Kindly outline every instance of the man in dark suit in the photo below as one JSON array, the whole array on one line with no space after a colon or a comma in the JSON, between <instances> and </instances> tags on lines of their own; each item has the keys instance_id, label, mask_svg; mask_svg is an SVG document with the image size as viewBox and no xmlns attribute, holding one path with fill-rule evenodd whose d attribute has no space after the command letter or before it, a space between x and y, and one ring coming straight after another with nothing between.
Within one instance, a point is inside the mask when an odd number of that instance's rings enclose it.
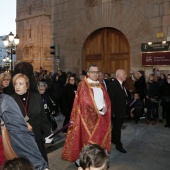
<instances>
[{"instance_id":1,"label":"man in dark suit","mask_svg":"<svg viewBox=\"0 0 170 170\"><path fill-rule=\"evenodd\" d=\"M126 151L123 147L121 141L121 129L124 119L126 111L127 101L127 93L124 87L123 85L122 87L123 82L125 81L127 76L124 69L118 69L116 72L116 78L113 82L109 84L108 91L110 98L111 102L112 114L112 143L116 144L116 149L123 153L126 153Z\"/></svg>"},{"instance_id":2,"label":"man in dark suit","mask_svg":"<svg viewBox=\"0 0 170 170\"><path fill-rule=\"evenodd\" d=\"M104 78L104 74L101 72L100 71L98 77L99 83L100 81L106 90L106 92L110 83L109 80L105 79Z\"/></svg>"}]
</instances>

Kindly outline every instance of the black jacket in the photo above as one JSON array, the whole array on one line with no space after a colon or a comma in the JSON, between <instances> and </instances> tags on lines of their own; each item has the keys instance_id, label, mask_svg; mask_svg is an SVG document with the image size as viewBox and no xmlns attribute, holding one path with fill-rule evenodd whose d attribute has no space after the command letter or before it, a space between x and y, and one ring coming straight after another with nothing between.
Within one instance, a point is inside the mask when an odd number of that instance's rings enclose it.
<instances>
[{"instance_id":1,"label":"black jacket","mask_svg":"<svg viewBox=\"0 0 170 170\"><path fill-rule=\"evenodd\" d=\"M72 110L74 100L75 96L75 93L77 89L77 86L76 85L68 84L63 88L63 91L61 97L61 104L62 102L61 107L62 113L65 115L70 115Z\"/></svg>"},{"instance_id":2,"label":"black jacket","mask_svg":"<svg viewBox=\"0 0 170 170\"><path fill-rule=\"evenodd\" d=\"M125 92L122 88L118 80L116 79L110 83L108 89L108 93L110 97L111 102L112 116L118 118L124 118L124 117L126 113L126 109L127 97Z\"/></svg>"},{"instance_id":3,"label":"black jacket","mask_svg":"<svg viewBox=\"0 0 170 170\"><path fill-rule=\"evenodd\" d=\"M136 79L134 86L135 84L136 91L140 96L141 99L144 99L145 95L145 86L146 82L144 76L141 76L137 81Z\"/></svg>"},{"instance_id":4,"label":"black jacket","mask_svg":"<svg viewBox=\"0 0 170 170\"><path fill-rule=\"evenodd\" d=\"M48 121L47 117L45 113L42 99L40 94L32 92L30 92L30 97L28 105L28 116L29 118L28 123L32 126L36 141L40 140L45 137L49 136L51 133L50 129L50 125ZM24 109L21 103L17 94L16 93L12 95L12 96L17 103L20 108L23 115L25 118L25 114Z\"/></svg>"}]
</instances>

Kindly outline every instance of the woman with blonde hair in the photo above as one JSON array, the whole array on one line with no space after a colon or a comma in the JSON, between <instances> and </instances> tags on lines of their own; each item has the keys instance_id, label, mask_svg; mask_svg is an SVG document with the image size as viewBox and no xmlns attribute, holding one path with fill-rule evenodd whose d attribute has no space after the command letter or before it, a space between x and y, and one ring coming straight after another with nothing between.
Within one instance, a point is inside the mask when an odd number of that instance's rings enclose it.
<instances>
[{"instance_id":1,"label":"woman with blonde hair","mask_svg":"<svg viewBox=\"0 0 170 170\"><path fill-rule=\"evenodd\" d=\"M157 124L156 123L157 113L158 100L159 94L159 83L157 81L157 76L153 73L149 75L149 79L146 85L146 90L145 92L146 96L145 105L147 109L147 124L151 124L150 123L153 125Z\"/></svg>"},{"instance_id":2,"label":"woman with blonde hair","mask_svg":"<svg viewBox=\"0 0 170 170\"><path fill-rule=\"evenodd\" d=\"M3 94L4 92L6 94L10 83L11 77L11 75L9 73L5 72L3 73L1 73L0 76L0 84L2 87Z\"/></svg>"},{"instance_id":3,"label":"woman with blonde hair","mask_svg":"<svg viewBox=\"0 0 170 170\"><path fill-rule=\"evenodd\" d=\"M50 129L50 125L48 121L47 117L45 113L43 103L40 94L33 92L30 89L29 91L30 83L28 78L26 75L19 73L14 76L12 82L13 80L13 84L15 91L15 92L12 96L17 103L20 108L26 122L31 125L32 130L34 133L36 142L41 153L45 160L48 161L47 156L44 145L44 138L49 136L51 133Z\"/></svg>"}]
</instances>

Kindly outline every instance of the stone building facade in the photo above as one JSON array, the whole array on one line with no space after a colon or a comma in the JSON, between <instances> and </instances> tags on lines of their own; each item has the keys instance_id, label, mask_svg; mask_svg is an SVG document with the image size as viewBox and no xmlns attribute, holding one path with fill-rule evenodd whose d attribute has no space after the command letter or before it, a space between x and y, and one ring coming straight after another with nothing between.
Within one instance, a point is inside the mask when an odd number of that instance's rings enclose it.
<instances>
[{"instance_id":1,"label":"stone building facade","mask_svg":"<svg viewBox=\"0 0 170 170\"><path fill-rule=\"evenodd\" d=\"M166 40L170 35L170 0L50 0L30 0L17 0L17 32L21 39L20 45L18 47L18 61L27 60L33 63L36 70L39 66L51 68L49 67L53 65L53 71L56 71L56 59L49 55L49 48L50 44L59 44L60 48L60 69L67 71L72 71L76 73L79 73L81 69L86 69L87 64L95 62L101 66L102 71L112 72L119 66L125 67L126 71L133 70L137 70L141 69L150 74L153 66L145 67L141 65L141 43L152 42L160 42ZM114 41L118 42L117 36L119 33L120 37L119 40L121 40L120 47L124 42L125 38L127 51L119 50L119 54L116 51L113 47L108 46L110 53L106 54L107 50L103 51L100 51L100 47L105 46L106 42L99 42L98 48L96 51L94 43L103 40L94 36L97 35L96 30L100 38L104 33L110 42L110 38L107 34L113 37L111 41L114 47ZM157 66L168 74L169 66ZM119 62L119 55L124 59ZM87 57L94 54L97 57ZM113 30L114 33L108 34L108 32ZM110 55L109 61L107 61L107 56ZM109 69L107 69L107 64L110 64ZM93 37L96 40L93 44ZM105 55L104 59L101 56ZM105 30L106 31L100 32L99 31ZM112 60L111 64L108 62ZM89 45L92 44L93 48ZM30 32L32 33L30 38ZM32 12L30 16L30 11Z\"/></svg>"},{"instance_id":2,"label":"stone building facade","mask_svg":"<svg viewBox=\"0 0 170 170\"><path fill-rule=\"evenodd\" d=\"M20 43L17 48L17 63L22 61L31 63L34 67L34 70L39 71L40 66L47 69L51 71L52 65L52 58L50 54L51 36L52 35L51 30L51 2L48 0L17 0L17 12L16 19L17 33L20 39Z\"/></svg>"}]
</instances>

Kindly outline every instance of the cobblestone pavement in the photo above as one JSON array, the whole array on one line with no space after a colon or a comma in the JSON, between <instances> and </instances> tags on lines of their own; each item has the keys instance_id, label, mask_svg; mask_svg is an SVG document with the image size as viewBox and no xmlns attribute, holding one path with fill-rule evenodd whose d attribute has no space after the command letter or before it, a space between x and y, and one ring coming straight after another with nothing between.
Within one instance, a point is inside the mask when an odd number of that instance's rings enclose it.
<instances>
[{"instance_id":1,"label":"cobblestone pavement","mask_svg":"<svg viewBox=\"0 0 170 170\"><path fill-rule=\"evenodd\" d=\"M112 145L112 148L110 156L110 170L166 170L170 168L170 128L164 128L164 123L158 123L155 125L147 125L143 122L137 125L132 121L128 121L124 123L122 130L122 140L124 147L128 153L126 154L121 153L115 149L115 145ZM49 162L50 170L75 170L78 168L72 162L66 161L61 159L61 155L62 149L64 143L65 135L63 134L58 134L60 135L56 141L52 146L47 149L48 153ZM60 119L60 125L62 122Z\"/></svg>"}]
</instances>

